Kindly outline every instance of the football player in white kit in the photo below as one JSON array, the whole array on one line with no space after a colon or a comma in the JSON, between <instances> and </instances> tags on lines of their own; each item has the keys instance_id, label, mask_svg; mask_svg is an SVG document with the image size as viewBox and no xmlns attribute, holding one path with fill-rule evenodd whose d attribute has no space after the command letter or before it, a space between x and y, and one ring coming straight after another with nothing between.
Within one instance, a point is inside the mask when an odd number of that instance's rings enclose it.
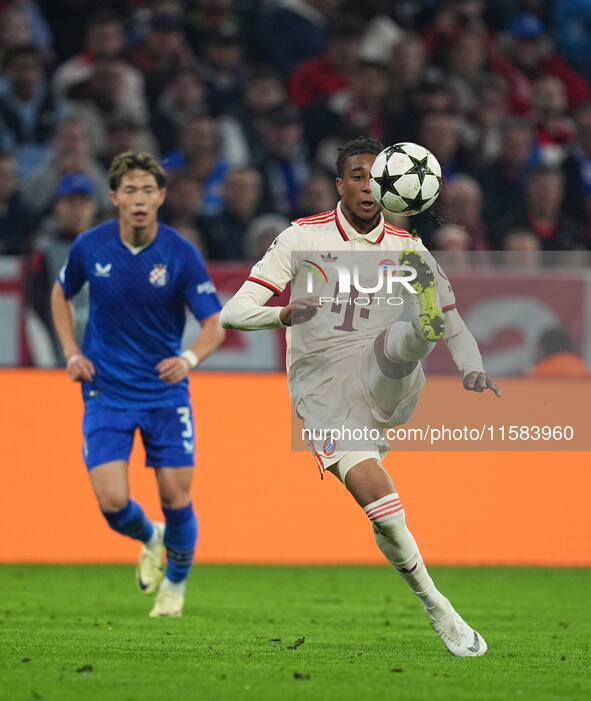
<instances>
[{"instance_id":1,"label":"football player in white kit","mask_svg":"<svg viewBox=\"0 0 591 701\"><path fill-rule=\"evenodd\" d=\"M384 146L372 139L361 137L347 143L338 153L336 187L341 198L335 210L294 221L291 226L280 234L234 297L226 303L221 315L222 327L249 330L288 327L288 384L294 409L303 420L321 473L329 470L345 485L371 521L378 547L424 605L430 623L451 653L462 658L486 654L487 642L458 615L446 597L437 590L425 566L416 543L405 523L405 512L393 482L380 461L388 446L383 437L354 444L317 436L319 427L384 429L405 423L411 417L425 379L420 362L441 338L445 341L469 391L483 392L486 388L501 396L495 382L485 374L477 344L458 313L450 283L419 239L385 222L369 184L371 165ZM404 266L408 277L401 287L411 310L411 321L400 321L400 306L390 306L386 297L371 293L362 305L356 304L359 284L344 298L333 284L340 265L352 259L366 260L369 255L381 265ZM291 281L291 302L283 308L264 306L273 294L280 294ZM302 280L312 281L315 273L321 283L320 294L301 296ZM313 277L301 277L306 269ZM357 283L364 276L357 271Z\"/></svg>"}]
</instances>

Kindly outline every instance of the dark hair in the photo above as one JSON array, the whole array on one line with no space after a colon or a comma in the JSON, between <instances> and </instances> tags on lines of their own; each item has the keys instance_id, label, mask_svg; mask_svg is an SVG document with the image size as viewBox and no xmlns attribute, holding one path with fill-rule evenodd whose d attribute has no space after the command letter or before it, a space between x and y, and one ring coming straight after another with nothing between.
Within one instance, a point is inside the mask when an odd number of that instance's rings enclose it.
<instances>
[{"instance_id":1,"label":"dark hair","mask_svg":"<svg viewBox=\"0 0 591 701\"><path fill-rule=\"evenodd\" d=\"M109 186L112 191L116 191L119 187L124 176L134 170L143 170L153 175L160 190L166 186L166 175L161 165L153 155L148 153L134 153L129 151L116 155L110 165L108 173Z\"/></svg>"},{"instance_id":2,"label":"dark hair","mask_svg":"<svg viewBox=\"0 0 591 701\"><path fill-rule=\"evenodd\" d=\"M176 68L172 70L168 84L173 83L181 77L187 75L194 77L200 81L200 82L204 82L204 76L202 71L196 65L190 64L183 64Z\"/></svg>"},{"instance_id":3,"label":"dark hair","mask_svg":"<svg viewBox=\"0 0 591 701\"><path fill-rule=\"evenodd\" d=\"M335 20L329 30L329 37L331 40L340 39L349 39L351 38L360 39L363 33L364 27L357 16L344 15L339 19Z\"/></svg>"},{"instance_id":4,"label":"dark hair","mask_svg":"<svg viewBox=\"0 0 591 701\"><path fill-rule=\"evenodd\" d=\"M167 179L169 189L173 189L178 183L185 182L197 183L201 188L203 184L203 180L199 178L190 170L181 168L177 170L173 171Z\"/></svg>"},{"instance_id":5,"label":"dark hair","mask_svg":"<svg viewBox=\"0 0 591 701\"><path fill-rule=\"evenodd\" d=\"M544 358L560 352L573 351L573 342L569 331L563 327L558 326L549 328L542 332L538 340L538 346L544 355Z\"/></svg>"},{"instance_id":6,"label":"dark hair","mask_svg":"<svg viewBox=\"0 0 591 701\"><path fill-rule=\"evenodd\" d=\"M361 136L346 143L343 147L339 149L336 161L336 169L337 177L342 178L344 174L345 163L350 157L361 154L378 154L384 149L384 145L371 137Z\"/></svg>"},{"instance_id":7,"label":"dark hair","mask_svg":"<svg viewBox=\"0 0 591 701\"><path fill-rule=\"evenodd\" d=\"M88 32L95 28L111 24L118 24L124 29L124 19L120 14L113 10L105 9L107 10L102 10L91 16L87 24L87 30Z\"/></svg>"},{"instance_id":8,"label":"dark hair","mask_svg":"<svg viewBox=\"0 0 591 701\"><path fill-rule=\"evenodd\" d=\"M33 45L22 45L13 47L7 50L4 56L2 64L4 70L11 68L11 67L15 61L22 57L32 57L36 59L41 67L44 68L44 63L41 52Z\"/></svg>"},{"instance_id":9,"label":"dark hair","mask_svg":"<svg viewBox=\"0 0 591 701\"><path fill-rule=\"evenodd\" d=\"M281 83L283 83L282 75L276 68L268 64L261 64L253 69L248 75L246 80L246 84L249 85L259 80L274 79Z\"/></svg>"}]
</instances>

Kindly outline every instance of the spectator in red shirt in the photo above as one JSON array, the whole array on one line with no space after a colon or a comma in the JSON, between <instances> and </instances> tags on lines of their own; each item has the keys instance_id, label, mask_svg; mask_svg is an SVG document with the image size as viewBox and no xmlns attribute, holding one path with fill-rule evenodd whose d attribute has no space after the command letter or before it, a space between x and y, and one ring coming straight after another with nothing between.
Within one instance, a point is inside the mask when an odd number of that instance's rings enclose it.
<instances>
[{"instance_id":1,"label":"spectator in red shirt","mask_svg":"<svg viewBox=\"0 0 591 701\"><path fill-rule=\"evenodd\" d=\"M536 139L541 149L544 162L560 163L564 158L569 145L573 142L575 134L575 124L568 114L567 109L567 97L565 87L560 79L550 74L537 79L534 84L534 95L535 109L534 118Z\"/></svg>"},{"instance_id":2,"label":"spectator in red shirt","mask_svg":"<svg viewBox=\"0 0 591 701\"><path fill-rule=\"evenodd\" d=\"M533 81L544 75L551 75L560 79L565 85L569 108L576 107L591 97L591 87L585 78L570 67L565 60L553 52L552 46L543 23L536 15L525 13L515 16L509 27L509 41L507 47L507 57L514 68L506 76L515 88L519 84L519 91L514 90L513 99L513 110L522 113L531 109L533 100Z\"/></svg>"},{"instance_id":3,"label":"spectator in red shirt","mask_svg":"<svg viewBox=\"0 0 591 701\"><path fill-rule=\"evenodd\" d=\"M362 30L357 19L349 18L343 18L340 22L336 23L331 32L327 51L318 56L312 57L298 64L290 76L289 85L289 96L292 103L299 107L303 107L315 100L327 98L342 88L349 86L359 63Z\"/></svg>"},{"instance_id":4,"label":"spectator in red shirt","mask_svg":"<svg viewBox=\"0 0 591 701\"><path fill-rule=\"evenodd\" d=\"M328 98L309 105L304 111L307 141L313 154L321 165L326 166L334 160L333 155L335 144L339 145L358 134L363 133L384 142L388 122L387 101L390 91L389 69L385 64L363 61L359 66L349 87L341 89ZM330 153L330 160L327 154L327 148Z\"/></svg>"},{"instance_id":5,"label":"spectator in red shirt","mask_svg":"<svg viewBox=\"0 0 591 701\"><path fill-rule=\"evenodd\" d=\"M85 46L83 51L69 58L58 66L52 79L54 92L57 97L63 98L67 96L72 88L81 83L90 79L94 71L96 62L104 59L121 58L124 52L126 40L124 21L120 15L110 10L103 10L90 18L87 24ZM130 65L126 65L124 79L126 93L131 96L138 109L146 109L144 94L144 82L143 77L139 71Z\"/></svg>"}]
</instances>

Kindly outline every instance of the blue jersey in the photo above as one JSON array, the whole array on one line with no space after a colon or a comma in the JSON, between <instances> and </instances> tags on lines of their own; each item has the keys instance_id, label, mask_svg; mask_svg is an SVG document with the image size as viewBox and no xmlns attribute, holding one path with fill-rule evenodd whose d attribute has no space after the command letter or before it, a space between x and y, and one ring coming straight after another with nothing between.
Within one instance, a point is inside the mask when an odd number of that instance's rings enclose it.
<instances>
[{"instance_id":1,"label":"blue jersey","mask_svg":"<svg viewBox=\"0 0 591 701\"><path fill-rule=\"evenodd\" d=\"M150 244L134 253L120 239L118 219L100 225L78 236L72 244L67 262L58 278L67 299L75 295L87 280L90 288L90 309L83 345L83 354L93 362L96 373L92 383L83 383L83 397L98 396L106 405L118 408L136 407L145 409L188 404L188 378L171 385L159 379L156 365L165 358L181 354L180 344L185 324L185 305L189 307L199 321L220 311L221 305L199 251L170 227L159 222L156 237Z\"/></svg>"}]
</instances>

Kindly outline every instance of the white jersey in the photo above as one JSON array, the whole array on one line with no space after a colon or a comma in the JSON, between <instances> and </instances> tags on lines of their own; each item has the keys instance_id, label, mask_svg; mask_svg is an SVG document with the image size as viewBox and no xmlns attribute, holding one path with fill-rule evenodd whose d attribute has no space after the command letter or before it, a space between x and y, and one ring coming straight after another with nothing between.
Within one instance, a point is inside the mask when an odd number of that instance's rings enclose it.
<instances>
[{"instance_id":1,"label":"white jersey","mask_svg":"<svg viewBox=\"0 0 591 701\"><path fill-rule=\"evenodd\" d=\"M252 269L248 279L279 295L291 281L291 301L304 297L319 296L322 305L317 315L310 321L287 329L287 365L290 381L309 364L318 372L320 367L356 353L380 332L401 317L407 292L400 283L395 283L389 295L385 285L377 292L365 294L356 288L371 289L385 267L397 265L400 251L410 248L420 250L423 257L429 262L435 273L440 302L445 312L455 308L455 299L450 283L421 241L404 230L385 222L381 215L377 226L365 235L358 233L345 218L339 204L336 209L319 215L295 220L290 227L281 233L262 258ZM355 286L354 274L350 274L350 290L348 294L338 291L339 270L346 268L350 271L358 267L359 285ZM305 289L311 278L313 285Z\"/></svg>"},{"instance_id":2,"label":"white jersey","mask_svg":"<svg viewBox=\"0 0 591 701\"><path fill-rule=\"evenodd\" d=\"M410 248L418 250L434 271L441 308L446 314L444 339L456 364L464 376L473 371L483 372L482 362L476 342L458 314L452 288L444 273L419 239L380 218L376 227L365 235L358 233L347 221L339 204L335 210L297 220L277 237L264 256L252 269L249 278L222 310L221 322L224 327L250 330L281 327L280 308L264 306L272 294L280 294L291 282L291 301L318 296L321 305L315 316L305 322L287 328L287 362L289 391L295 411L303 419L307 428L342 426L348 427L397 425L408 420L425 380L420 364L408 379L404 400L391 417L382 417L367 395L364 359L373 357L373 342L402 316L407 293L403 282L394 281L390 290L386 284L399 260L400 251ZM331 443L312 444L317 460L338 461L343 454ZM415 273L411 267L405 273Z\"/></svg>"}]
</instances>

